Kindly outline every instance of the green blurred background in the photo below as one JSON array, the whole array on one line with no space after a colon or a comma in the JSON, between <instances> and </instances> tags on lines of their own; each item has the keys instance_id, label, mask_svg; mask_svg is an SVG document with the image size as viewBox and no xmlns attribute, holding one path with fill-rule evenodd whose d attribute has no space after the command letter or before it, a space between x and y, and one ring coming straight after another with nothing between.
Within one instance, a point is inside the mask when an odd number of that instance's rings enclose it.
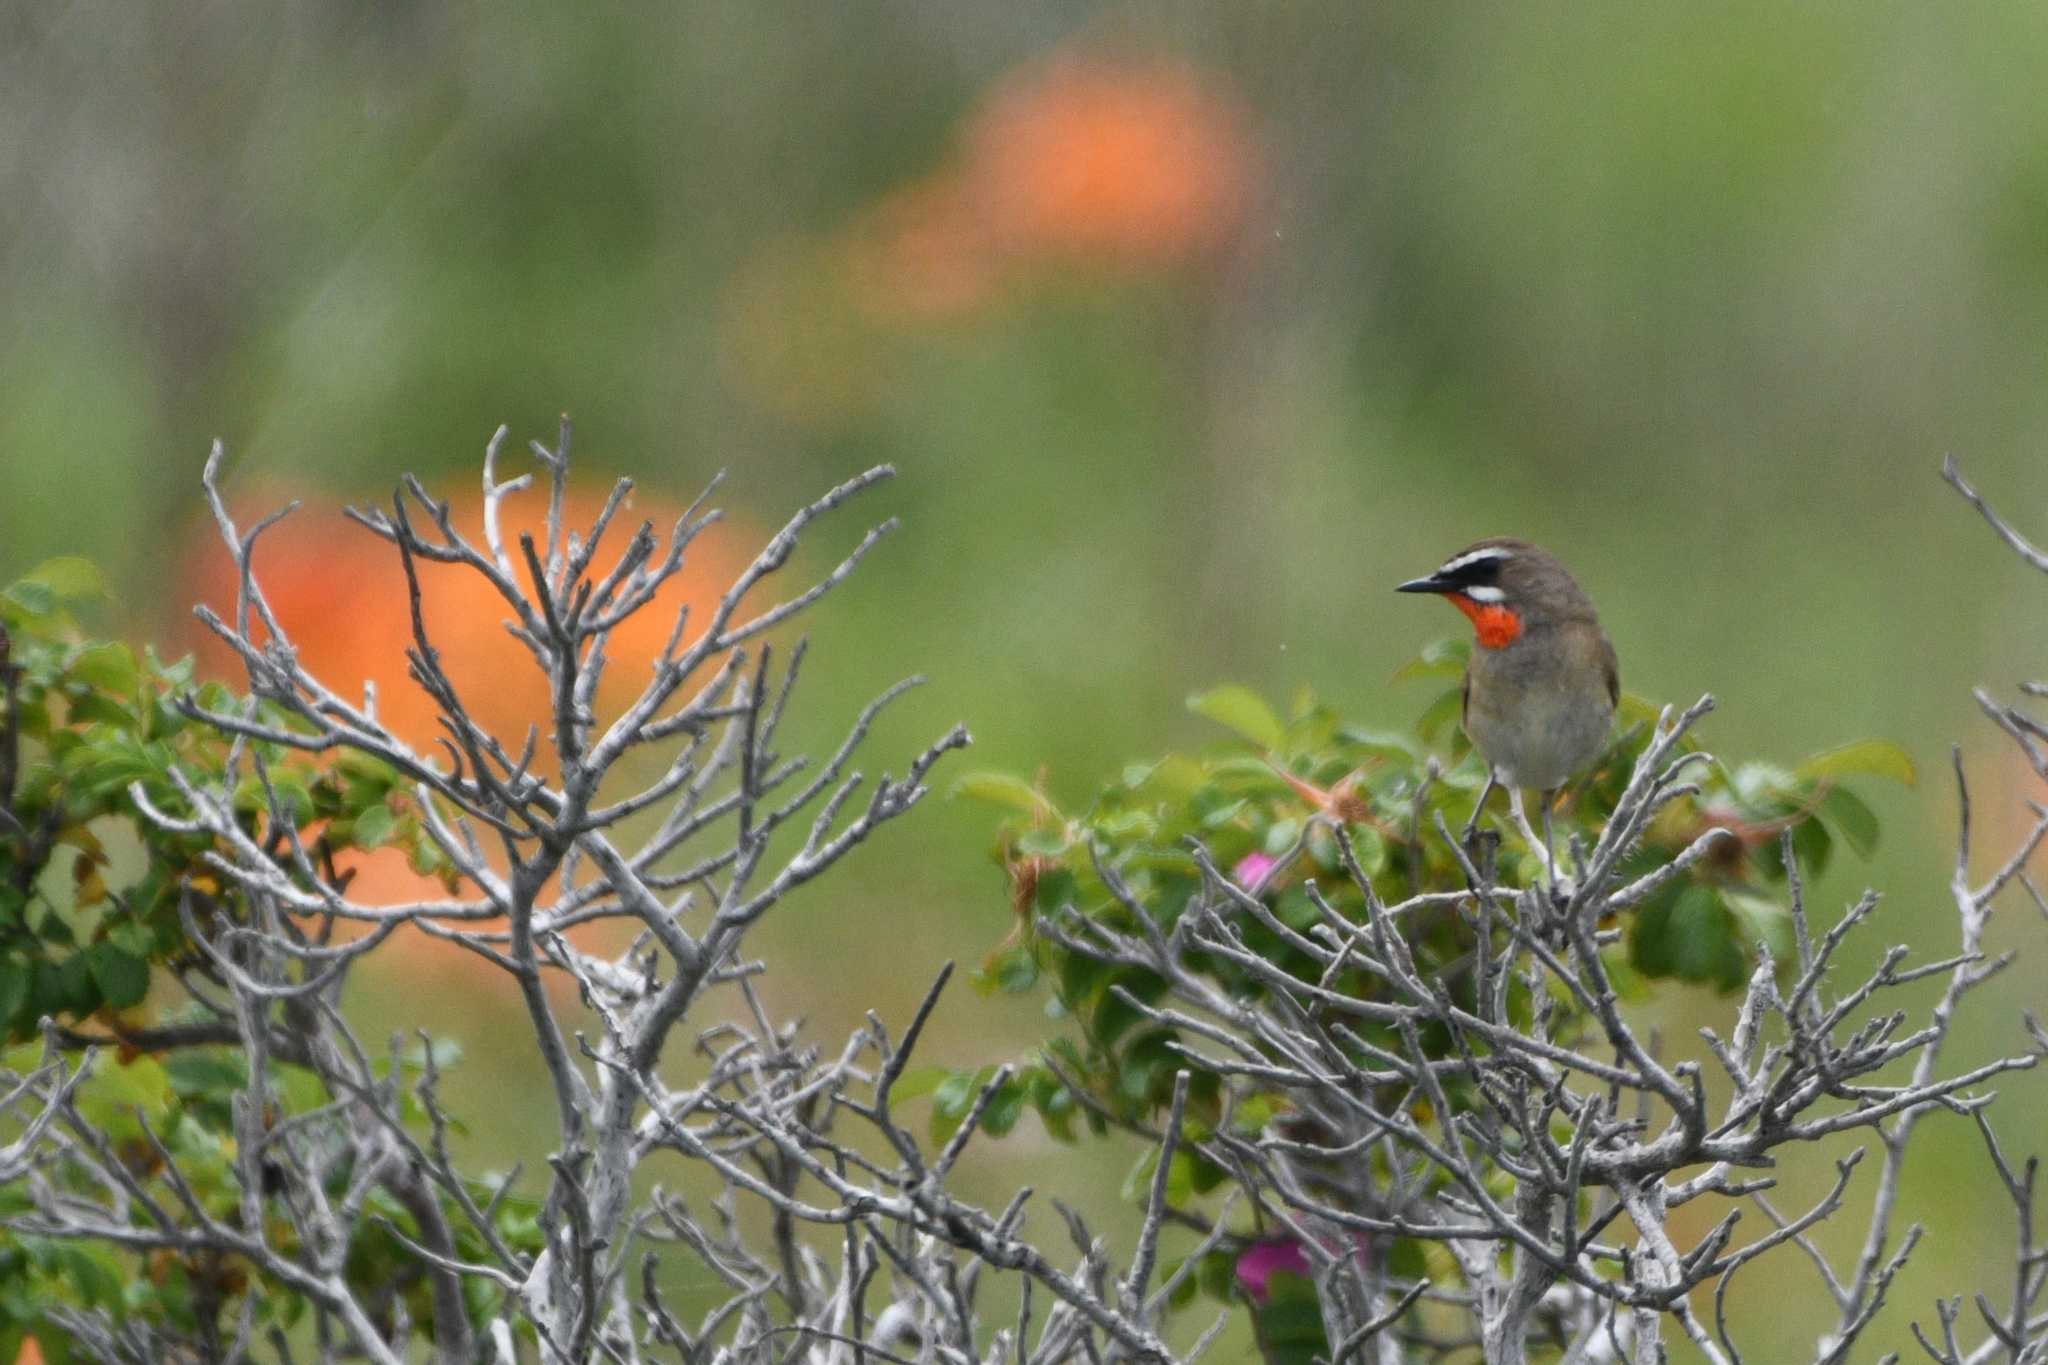
<instances>
[{"instance_id":1,"label":"green blurred background","mask_svg":"<svg viewBox=\"0 0 2048 1365\"><path fill-rule=\"evenodd\" d=\"M2039 95L2048 11L2036 6L951 4L694 4L650 10L376 4L122 6L109 0L16 0L0 9L0 579L61 551L96 555L121 585L114 627L182 643L199 527L196 476L210 438L224 437L250 497L376 498L405 470L471 488L484 437L502 420L522 443L573 412L586 473L632 472L656 509L729 469L724 502L755 536L833 480L885 459L904 475L863 510L907 525L815 624L804 724L823 743L866 696L910 670L933 679L877 736L874 768L964 719L979 741L966 766L1046 770L1055 792L1078 793L1129 758L1207 738L1182 697L1224 679L1284 695L1302 682L1375 724L1408 722L1428 696L1386 683L1395 664L1462 622L1388 590L1478 535L1520 533L1559 550L1600 602L1631 689L1659 699L1721 698L1707 738L1729 756L1790 756L1868 733L1907 743L1927 780L1880 799L1889 837L1875 865L1843 864L1816 897L1827 915L1867 881L1890 892L1860 962L1897 939L1932 957L1952 946L1950 743L1962 743L1988 827L2009 838L2031 789L1968 695L2041 666L2047 593L1936 478L1949 451L2013 518L2047 533L2048 105ZM770 925L774 1003L834 1036L871 1006L900 1019L942 959L978 960L1010 926L986 811L936 801ZM1933 1295L2008 1284L2006 1211L1967 1124L1936 1118L1925 1131L1907 1212L1935 1225L1873 1343L1901 1345ZM504 1102L524 1086L510 1001L441 962L373 979L369 999L465 1037L480 1151L506 1161L539 1141L548 1111ZM1128 1150L1067 1162L1034 1130L982 1153L984 1189L1051 1184L1108 1206ZM957 995L944 1009L943 1061L992 1060L1044 1028L1032 1008ZM1959 1065L2013 1044L2038 966L1985 990L1952 1054ZM1755 1333L1812 1339L1784 1294L1821 1289L1791 1256L1735 1294ZM1674 1038L1726 1018L1728 1002L1681 988L1659 1007ZM2048 1115L2041 1086L2024 1077L1995 1112L2016 1144ZM2048 962L2045 927L2010 914L1997 939ZM815 571L859 529L847 520L821 539Z\"/></svg>"}]
</instances>

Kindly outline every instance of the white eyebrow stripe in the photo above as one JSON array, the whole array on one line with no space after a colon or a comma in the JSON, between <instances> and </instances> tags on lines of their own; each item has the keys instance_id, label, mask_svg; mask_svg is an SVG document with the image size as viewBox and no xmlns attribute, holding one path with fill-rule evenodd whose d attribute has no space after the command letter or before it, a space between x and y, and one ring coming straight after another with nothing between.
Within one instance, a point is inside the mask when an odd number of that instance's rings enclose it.
<instances>
[{"instance_id":1,"label":"white eyebrow stripe","mask_svg":"<svg viewBox=\"0 0 2048 1365\"><path fill-rule=\"evenodd\" d=\"M1504 601L1504 592L1500 588L1493 586L1475 586L1462 589L1463 595L1482 603L1494 604Z\"/></svg>"},{"instance_id":2,"label":"white eyebrow stripe","mask_svg":"<svg viewBox=\"0 0 2048 1365\"><path fill-rule=\"evenodd\" d=\"M1497 547L1487 547L1465 553L1456 557L1440 566L1439 573L1449 574L1482 562L1506 560L1511 557L1511 552Z\"/></svg>"}]
</instances>

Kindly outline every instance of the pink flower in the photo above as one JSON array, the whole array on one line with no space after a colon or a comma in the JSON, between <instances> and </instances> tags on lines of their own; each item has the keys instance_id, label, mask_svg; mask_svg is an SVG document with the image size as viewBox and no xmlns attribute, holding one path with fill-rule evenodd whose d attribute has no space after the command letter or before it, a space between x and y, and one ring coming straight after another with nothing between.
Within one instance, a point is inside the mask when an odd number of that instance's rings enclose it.
<instances>
[{"instance_id":1,"label":"pink flower","mask_svg":"<svg viewBox=\"0 0 2048 1365\"><path fill-rule=\"evenodd\" d=\"M1256 894L1262 890L1265 879L1278 865L1278 859L1262 851L1253 851L1241 858L1232 869L1231 877L1244 890Z\"/></svg>"},{"instance_id":2,"label":"pink flower","mask_svg":"<svg viewBox=\"0 0 2048 1365\"><path fill-rule=\"evenodd\" d=\"M1252 1243L1240 1254L1235 1266L1236 1278L1254 1303L1263 1306L1270 1298L1272 1276L1279 1273L1294 1274L1313 1280L1315 1272L1301 1242L1294 1237L1279 1235ZM1350 1238L1358 1263L1364 1266L1370 1259L1370 1243L1366 1233L1354 1232ZM1341 1237L1322 1242L1334 1254L1340 1254Z\"/></svg>"},{"instance_id":3,"label":"pink flower","mask_svg":"<svg viewBox=\"0 0 2048 1365\"><path fill-rule=\"evenodd\" d=\"M1236 1262L1235 1275L1254 1303L1263 1304L1269 1299L1269 1281L1275 1273L1287 1273L1307 1277L1312 1277L1312 1268L1300 1244L1292 1238L1278 1238L1255 1242L1245 1249Z\"/></svg>"}]
</instances>

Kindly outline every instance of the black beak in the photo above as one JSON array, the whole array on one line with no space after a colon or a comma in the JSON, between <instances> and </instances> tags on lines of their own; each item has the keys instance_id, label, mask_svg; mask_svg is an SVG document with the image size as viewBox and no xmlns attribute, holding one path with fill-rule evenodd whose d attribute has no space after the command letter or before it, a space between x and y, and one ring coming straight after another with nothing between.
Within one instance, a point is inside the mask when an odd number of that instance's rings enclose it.
<instances>
[{"instance_id":1,"label":"black beak","mask_svg":"<svg viewBox=\"0 0 2048 1365\"><path fill-rule=\"evenodd\" d=\"M1394 590L1405 593L1453 593L1461 590L1458 583L1438 575L1433 574L1399 584Z\"/></svg>"}]
</instances>

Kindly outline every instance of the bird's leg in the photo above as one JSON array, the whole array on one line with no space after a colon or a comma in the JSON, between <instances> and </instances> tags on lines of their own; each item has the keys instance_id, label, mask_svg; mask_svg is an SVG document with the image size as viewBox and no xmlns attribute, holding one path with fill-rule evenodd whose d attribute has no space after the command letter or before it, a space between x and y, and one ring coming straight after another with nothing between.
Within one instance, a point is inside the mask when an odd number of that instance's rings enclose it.
<instances>
[{"instance_id":1,"label":"bird's leg","mask_svg":"<svg viewBox=\"0 0 2048 1365\"><path fill-rule=\"evenodd\" d=\"M1541 792L1545 861L1550 880L1550 893L1554 901L1560 899L1560 887L1554 848L1552 823L1555 800L1558 794L1556 789Z\"/></svg>"},{"instance_id":2,"label":"bird's leg","mask_svg":"<svg viewBox=\"0 0 2048 1365\"><path fill-rule=\"evenodd\" d=\"M1476 803L1470 818L1460 837L1460 843L1469 848L1472 844L1480 823L1487 802L1498 783L1496 772L1489 765L1486 783Z\"/></svg>"},{"instance_id":3,"label":"bird's leg","mask_svg":"<svg viewBox=\"0 0 2048 1365\"><path fill-rule=\"evenodd\" d=\"M1544 876L1554 894L1556 887L1555 865L1551 853L1549 815L1547 800L1544 812L1544 836L1540 839L1528 821L1520 787L1508 786L1511 813L1518 832L1528 847L1541 851L1544 861Z\"/></svg>"}]
</instances>

